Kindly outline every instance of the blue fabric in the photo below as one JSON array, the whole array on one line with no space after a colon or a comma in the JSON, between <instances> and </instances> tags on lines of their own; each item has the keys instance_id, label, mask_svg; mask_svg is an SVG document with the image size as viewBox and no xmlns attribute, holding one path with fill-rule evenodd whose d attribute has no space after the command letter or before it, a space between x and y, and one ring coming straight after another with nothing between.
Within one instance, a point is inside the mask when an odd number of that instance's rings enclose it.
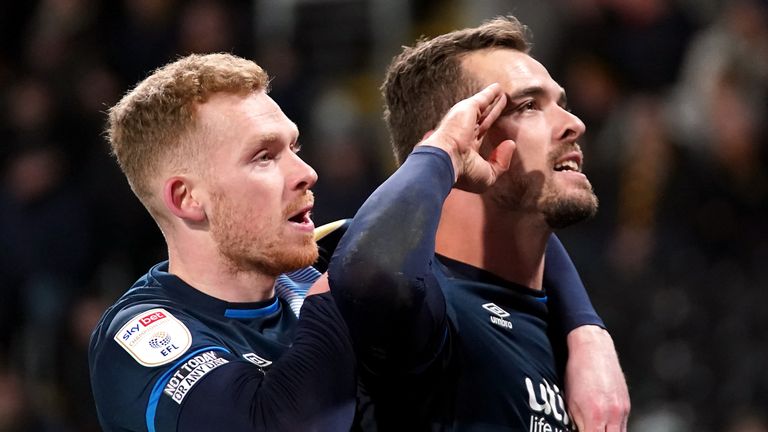
<instances>
[{"instance_id":1,"label":"blue fabric","mask_svg":"<svg viewBox=\"0 0 768 432\"><path fill-rule=\"evenodd\" d=\"M309 289L312 285L322 274L312 267L305 267L305 268L284 274L278 276L275 283L275 292L278 297L286 301L290 306L294 313L298 316L305 297Z\"/></svg>"}]
</instances>

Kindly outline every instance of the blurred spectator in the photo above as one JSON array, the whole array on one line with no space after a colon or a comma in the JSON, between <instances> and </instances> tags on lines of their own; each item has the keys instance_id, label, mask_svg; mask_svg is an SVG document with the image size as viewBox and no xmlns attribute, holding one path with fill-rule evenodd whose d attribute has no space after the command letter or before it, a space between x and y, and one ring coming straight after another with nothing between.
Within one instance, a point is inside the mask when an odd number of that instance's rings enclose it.
<instances>
[{"instance_id":1,"label":"blurred spectator","mask_svg":"<svg viewBox=\"0 0 768 432\"><path fill-rule=\"evenodd\" d=\"M31 409L30 396L27 391L20 376L13 370L0 365L0 432L40 432L51 431L54 429L44 426L43 422L37 418L35 412Z\"/></svg>"},{"instance_id":2,"label":"blurred spectator","mask_svg":"<svg viewBox=\"0 0 768 432\"><path fill-rule=\"evenodd\" d=\"M756 409L754 410L748 410L745 412L738 413L729 423L724 432L768 432L768 420L766 420L766 413Z\"/></svg>"},{"instance_id":3,"label":"blurred spectator","mask_svg":"<svg viewBox=\"0 0 768 432\"><path fill-rule=\"evenodd\" d=\"M57 98L53 88L43 77L28 75L17 79L8 87L5 101L6 115L3 123L6 146L6 152L11 146L47 140L57 132L61 110L57 102Z\"/></svg>"},{"instance_id":4,"label":"blurred spectator","mask_svg":"<svg viewBox=\"0 0 768 432\"><path fill-rule=\"evenodd\" d=\"M110 63L114 64L120 72L122 80L127 85L132 85L145 77L149 72L170 60L174 55L176 40L176 19L178 15L178 0L124 0L115 4L110 11L108 36L110 42L108 52Z\"/></svg>"},{"instance_id":5,"label":"blurred spectator","mask_svg":"<svg viewBox=\"0 0 768 432\"><path fill-rule=\"evenodd\" d=\"M46 408L46 412L56 412L55 401L57 393L54 383L58 376L60 363L56 355L61 344L66 345L62 327L67 311L81 291L89 259L90 237L88 219L82 197L64 180L64 158L50 144L21 149L9 158L0 198L0 290L9 302L3 304L4 311L14 318L4 333L9 339L3 355L23 373L28 385L35 386L35 402Z\"/></svg>"},{"instance_id":6,"label":"blurred spectator","mask_svg":"<svg viewBox=\"0 0 768 432\"><path fill-rule=\"evenodd\" d=\"M696 147L704 157L712 152L717 140L725 138L737 147L745 145L733 141L744 139L733 134L758 132L743 129L761 127L764 133L768 94L768 4L761 0L733 0L724 3L722 11L711 25L696 35L687 50L680 78L670 102L670 130L681 144ZM727 124L732 121L737 122L732 128Z\"/></svg>"},{"instance_id":7,"label":"blurred spectator","mask_svg":"<svg viewBox=\"0 0 768 432\"><path fill-rule=\"evenodd\" d=\"M180 19L177 55L195 53L232 52L232 53L249 52L252 46L253 30L249 28L252 12L252 3L245 1L232 1L226 2L207 0L195 0L183 6Z\"/></svg>"},{"instance_id":8,"label":"blurred spectator","mask_svg":"<svg viewBox=\"0 0 768 432\"><path fill-rule=\"evenodd\" d=\"M28 66L37 73L46 74L53 80L60 74L67 63L75 61L99 43L99 35L93 32L97 29L96 22L99 18L99 9L95 0L43 0L38 2L24 39L25 59Z\"/></svg>"},{"instance_id":9,"label":"blurred spectator","mask_svg":"<svg viewBox=\"0 0 768 432\"><path fill-rule=\"evenodd\" d=\"M568 21L560 49L565 60L572 55L593 54L607 61L618 71L624 83L635 92L662 92L676 80L680 61L694 27L688 14L673 0L565 0L561 3Z\"/></svg>"},{"instance_id":10,"label":"blurred spectator","mask_svg":"<svg viewBox=\"0 0 768 432\"><path fill-rule=\"evenodd\" d=\"M312 122L312 143L306 147L306 151L314 162L313 166L320 174L314 191L317 197L313 213L317 223L325 223L354 216L358 208L381 181L376 138L366 126L366 121L360 114L361 110L357 105L359 99L353 94L340 88L331 88L317 99Z\"/></svg>"},{"instance_id":11,"label":"blurred spectator","mask_svg":"<svg viewBox=\"0 0 768 432\"><path fill-rule=\"evenodd\" d=\"M70 428L79 432L96 432L101 430L98 421L94 407L95 405L91 390L88 363L88 347L91 333L104 311L112 303L101 297L89 295L78 300L70 310L65 322L67 326L66 337L71 343L61 349L59 356L63 372L60 381L62 387L67 389L67 394L62 403L66 421Z\"/></svg>"},{"instance_id":12,"label":"blurred spectator","mask_svg":"<svg viewBox=\"0 0 768 432\"><path fill-rule=\"evenodd\" d=\"M645 411L640 411L631 421L628 430L635 432L687 432L693 429L692 425L688 418L689 416L678 407L674 405L656 408Z\"/></svg>"}]
</instances>

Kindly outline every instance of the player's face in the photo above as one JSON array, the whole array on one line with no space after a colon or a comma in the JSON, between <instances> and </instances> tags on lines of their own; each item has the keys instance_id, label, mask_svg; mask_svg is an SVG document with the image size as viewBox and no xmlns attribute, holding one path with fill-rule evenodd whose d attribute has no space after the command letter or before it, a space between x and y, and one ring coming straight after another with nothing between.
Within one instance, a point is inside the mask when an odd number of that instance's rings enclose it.
<instances>
[{"instance_id":1,"label":"player's face","mask_svg":"<svg viewBox=\"0 0 768 432\"><path fill-rule=\"evenodd\" d=\"M198 108L201 122L201 144L208 204L207 213L211 235L220 253L235 271L255 271L275 275L312 264L318 256L313 234L314 226L310 216L314 198L310 190L317 180L317 173L298 156L298 131L296 125L287 118L276 103L263 92L246 95L216 94Z\"/></svg>"},{"instance_id":2,"label":"player's face","mask_svg":"<svg viewBox=\"0 0 768 432\"><path fill-rule=\"evenodd\" d=\"M479 80L482 87L498 81L507 96L505 111L489 131L483 151L489 153L491 145L512 138L516 143L516 150L510 169L489 192L493 202L504 209L538 214L551 228L560 228L594 215L597 209L597 199L587 178L581 171L583 155L577 141L585 131L585 125L566 109L564 91L550 76L545 67L528 55L511 49L493 49L474 52L466 57L463 64L465 71Z\"/></svg>"}]
</instances>

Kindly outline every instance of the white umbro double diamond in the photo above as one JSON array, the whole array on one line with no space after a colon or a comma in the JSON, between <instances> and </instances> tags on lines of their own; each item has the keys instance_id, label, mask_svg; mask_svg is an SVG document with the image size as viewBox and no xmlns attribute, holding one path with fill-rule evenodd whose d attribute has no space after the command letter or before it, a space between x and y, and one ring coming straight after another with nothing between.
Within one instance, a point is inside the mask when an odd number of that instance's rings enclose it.
<instances>
[{"instance_id":1,"label":"white umbro double diamond","mask_svg":"<svg viewBox=\"0 0 768 432\"><path fill-rule=\"evenodd\" d=\"M513 327L512 323L504 318L509 317L510 313L507 312L497 305L493 303L487 303L482 305L483 308L492 313L489 317L491 323L500 327L511 330Z\"/></svg>"},{"instance_id":2,"label":"white umbro double diamond","mask_svg":"<svg viewBox=\"0 0 768 432\"><path fill-rule=\"evenodd\" d=\"M259 356L254 353L245 353L247 354L243 354L243 357L250 362L262 368L268 366L272 364L272 361L263 358Z\"/></svg>"}]
</instances>

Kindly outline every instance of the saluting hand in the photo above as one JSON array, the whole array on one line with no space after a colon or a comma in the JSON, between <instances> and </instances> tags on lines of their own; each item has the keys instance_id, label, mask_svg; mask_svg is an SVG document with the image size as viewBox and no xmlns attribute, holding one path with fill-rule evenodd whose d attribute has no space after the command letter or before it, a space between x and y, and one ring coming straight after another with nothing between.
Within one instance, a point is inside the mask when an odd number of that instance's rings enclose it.
<instances>
[{"instance_id":1,"label":"saluting hand","mask_svg":"<svg viewBox=\"0 0 768 432\"><path fill-rule=\"evenodd\" d=\"M451 108L434 131L430 131L418 145L434 146L442 149L450 155L456 176L455 187L471 192L482 192L495 183L496 179L508 169L515 147L514 140L505 140L495 145L486 160L478 153L487 131L500 115L506 104L506 97L498 84L492 84L476 94L459 102Z\"/></svg>"}]
</instances>

